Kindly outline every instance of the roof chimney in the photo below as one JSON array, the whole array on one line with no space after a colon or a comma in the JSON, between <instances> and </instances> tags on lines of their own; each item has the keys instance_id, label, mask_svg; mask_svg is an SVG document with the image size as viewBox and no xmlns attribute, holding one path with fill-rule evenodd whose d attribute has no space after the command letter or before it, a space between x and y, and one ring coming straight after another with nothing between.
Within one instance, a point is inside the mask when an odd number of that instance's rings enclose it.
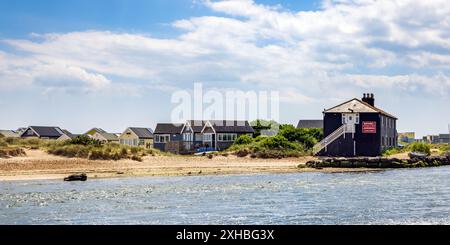
<instances>
[{"instance_id":1,"label":"roof chimney","mask_svg":"<svg viewBox=\"0 0 450 245\"><path fill-rule=\"evenodd\" d=\"M372 106L374 106L374 100L375 102L374 95L373 93L364 93L363 96L362 101Z\"/></svg>"}]
</instances>

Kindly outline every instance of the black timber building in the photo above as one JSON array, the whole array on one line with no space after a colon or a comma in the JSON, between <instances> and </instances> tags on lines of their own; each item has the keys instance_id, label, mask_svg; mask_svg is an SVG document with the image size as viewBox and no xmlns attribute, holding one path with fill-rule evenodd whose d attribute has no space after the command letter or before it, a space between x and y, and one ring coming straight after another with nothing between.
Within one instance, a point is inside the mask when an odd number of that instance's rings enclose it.
<instances>
[{"instance_id":1,"label":"black timber building","mask_svg":"<svg viewBox=\"0 0 450 245\"><path fill-rule=\"evenodd\" d=\"M365 94L361 100L355 98L323 111L324 125L324 139L314 147L314 151L317 155L326 156L341 156L345 157L364 156L380 156L384 150L397 146L397 131L396 129L397 121L396 117L376 107L375 106L375 100L373 94Z\"/></svg>"}]
</instances>

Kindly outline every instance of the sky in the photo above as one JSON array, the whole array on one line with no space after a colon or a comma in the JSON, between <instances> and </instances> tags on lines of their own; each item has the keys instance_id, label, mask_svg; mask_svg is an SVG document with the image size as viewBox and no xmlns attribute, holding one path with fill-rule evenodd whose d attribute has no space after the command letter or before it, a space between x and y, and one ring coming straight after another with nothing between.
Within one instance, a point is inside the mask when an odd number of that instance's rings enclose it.
<instances>
[{"instance_id":1,"label":"sky","mask_svg":"<svg viewBox=\"0 0 450 245\"><path fill-rule=\"evenodd\" d=\"M0 129L14 129L31 125L46 125L59 126L75 133L82 133L93 127L101 127L111 132L122 132L128 126L154 127L157 122L170 122L170 112L175 105L171 101L171 95L176 91L193 89L194 83L201 82L205 89L256 91L280 91L280 122L296 124L299 119L321 119L323 110L355 97L360 99L363 93L374 93L376 106L398 117L398 132L415 131L418 137L428 134L447 133L450 119L450 6L446 0L423 1L413 0L378 1L366 0L281 1L273 0L170 0L0 0Z\"/></svg>"}]
</instances>

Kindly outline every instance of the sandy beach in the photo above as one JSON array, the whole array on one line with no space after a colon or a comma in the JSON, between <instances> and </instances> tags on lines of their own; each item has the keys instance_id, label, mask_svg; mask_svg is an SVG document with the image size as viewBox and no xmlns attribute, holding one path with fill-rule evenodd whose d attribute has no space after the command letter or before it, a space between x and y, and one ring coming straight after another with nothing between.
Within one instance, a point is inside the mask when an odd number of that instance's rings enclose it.
<instances>
[{"instance_id":1,"label":"sandy beach","mask_svg":"<svg viewBox=\"0 0 450 245\"><path fill-rule=\"evenodd\" d=\"M48 154L40 150L26 150L27 156L4 159L0 159L0 181L42 179L63 179L65 176L76 173L86 173L89 178L108 178L140 176L173 176L208 175L241 174L264 173L283 173L306 172L332 172L367 171L367 169L326 169L298 168L298 164L304 164L308 161L314 159L313 157L308 157L281 159L262 159L240 158L233 156L216 156L212 159L202 156L150 156L146 157L140 162L129 160L111 161L91 160L61 157Z\"/></svg>"}]
</instances>

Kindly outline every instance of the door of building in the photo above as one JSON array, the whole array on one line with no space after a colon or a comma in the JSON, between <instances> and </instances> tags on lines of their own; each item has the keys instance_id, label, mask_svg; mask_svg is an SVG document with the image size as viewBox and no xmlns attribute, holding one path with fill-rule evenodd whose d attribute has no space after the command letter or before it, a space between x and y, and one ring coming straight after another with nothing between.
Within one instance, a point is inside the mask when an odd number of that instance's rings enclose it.
<instances>
[{"instance_id":1,"label":"door of building","mask_svg":"<svg viewBox=\"0 0 450 245\"><path fill-rule=\"evenodd\" d=\"M346 124L345 132L348 133L355 133L355 125L358 124L359 124L359 114L357 113L344 113L346 114L342 114L342 122L345 126Z\"/></svg>"}]
</instances>

